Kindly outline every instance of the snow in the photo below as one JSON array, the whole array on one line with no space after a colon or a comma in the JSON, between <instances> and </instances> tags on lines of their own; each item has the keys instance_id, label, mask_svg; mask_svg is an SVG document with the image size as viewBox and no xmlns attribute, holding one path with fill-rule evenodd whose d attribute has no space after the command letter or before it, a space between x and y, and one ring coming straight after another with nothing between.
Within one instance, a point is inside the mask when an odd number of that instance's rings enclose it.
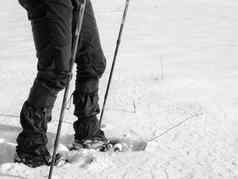
<instances>
[{"instance_id":1,"label":"snow","mask_svg":"<svg viewBox=\"0 0 238 179\"><path fill-rule=\"evenodd\" d=\"M126 22L112 85L103 121L105 133L110 137L118 137L149 141L145 151L120 153L111 153L87 152L79 159L80 161L55 168L53 179L105 178L148 179L146 178L175 179L238 179L238 119L238 87L237 83L238 75L238 38L237 34L238 28L238 2L234 0L141 0L139 1L131 1ZM0 90L0 179L36 179L47 178L49 168L45 166L33 169L21 164L12 163L15 150L16 137L20 130L19 113L22 104L27 96L36 72L36 60L30 25L26 17L25 11L14 0L7 0L0 8L0 19L1 23L0 44ZM102 0L98 1L93 0L103 45L108 62L107 70L101 81L100 94L102 101L112 59L121 18L125 2L120 0ZM66 113L62 131L61 144L66 145L71 143L73 134L72 123L75 119L72 114L73 106ZM62 97L62 92L57 100L53 115L53 120L49 126L49 148L52 149ZM75 88L72 82L71 91Z\"/></svg>"}]
</instances>

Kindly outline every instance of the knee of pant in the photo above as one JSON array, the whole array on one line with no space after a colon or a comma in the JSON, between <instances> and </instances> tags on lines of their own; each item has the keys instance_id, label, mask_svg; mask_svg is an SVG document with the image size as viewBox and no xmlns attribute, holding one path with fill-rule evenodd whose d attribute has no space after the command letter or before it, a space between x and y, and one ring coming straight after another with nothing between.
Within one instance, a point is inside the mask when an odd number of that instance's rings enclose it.
<instances>
[{"instance_id":1,"label":"knee of pant","mask_svg":"<svg viewBox=\"0 0 238 179\"><path fill-rule=\"evenodd\" d=\"M90 79L91 78L95 78L99 79L103 74L105 70L106 66L106 59L102 53L102 55L88 54L84 56L80 56L80 57L76 59L77 67L77 77L82 78L86 78Z\"/></svg>"},{"instance_id":2,"label":"knee of pant","mask_svg":"<svg viewBox=\"0 0 238 179\"><path fill-rule=\"evenodd\" d=\"M106 66L106 58L104 56L103 54L101 62L98 66L97 73L99 77L100 78L103 74L105 70Z\"/></svg>"},{"instance_id":3,"label":"knee of pant","mask_svg":"<svg viewBox=\"0 0 238 179\"><path fill-rule=\"evenodd\" d=\"M37 19L45 16L46 14L46 9L45 4L40 1L36 0L18 0L18 1L22 7L23 7L27 10L28 18L31 20Z\"/></svg>"},{"instance_id":4,"label":"knee of pant","mask_svg":"<svg viewBox=\"0 0 238 179\"><path fill-rule=\"evenodd\" d=\"M39 71L37 77L37 78L39 81L43 81L45 83L51 88L57 91L59 91L65 88L68 80L72 76L71 73L67 72L62 72L46 71Z\"/></svg>"},{"instance_id":5,"label":"knee of pant","mask_svg":"<svg viewBox=\"0 0 238 179\"><path fill-rule=\"evenodd\" d=\"M94 51L90 53L89 58L91 59L89 59L91 62L91 66L93 70L94 70L97 75L98 78L100 78L103 74L105 70L106 66L106 59L103 53L102 49L97 49L99 50L94 50Z\"/></svg>"}]
</instances>

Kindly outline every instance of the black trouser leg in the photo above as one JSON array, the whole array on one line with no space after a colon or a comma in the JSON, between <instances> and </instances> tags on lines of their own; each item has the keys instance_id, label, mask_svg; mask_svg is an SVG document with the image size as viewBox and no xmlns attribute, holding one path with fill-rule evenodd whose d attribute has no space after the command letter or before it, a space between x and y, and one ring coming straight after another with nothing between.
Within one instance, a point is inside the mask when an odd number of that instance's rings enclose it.
<instances>
[{"instance_id":1,"label":"black trouser leg","mask_svg":"<svg viewBox=\"0 0 238 179\"><path fill-rule=\"evenodd\" d=\"M28 154L35 157L43 155L49 155L49 154L46 148L47 139L46 135L47 127L47 123L51 118L51 111L58 93L61 90L65 87L67 78L69 77L69 63L71 55L72 35L72 26L73 8L71 0L19 0L20 4L27 10L29 20L31 21L33 35L37 53L38 63L37 67L38 71L37 76L32 87L28 98L23 106L20 119L23 130L19 135L17 139L17 154L22 155Z\"/></svg>"},{"instance_id":2,"label":"black trouser leg","mask_svg":"<svg viewBox=\"0 0 238 179\"><path fill-rule=\"evenodd\" d=\"M76 62L77 66L76 83L73 99L75 107L74 113L78 118L78 120L74 122L75 136L76 139L80 140L93 137L96 135L100 135L104 137L104 135L101 130L100 132L98 120L96 116L100 111L98 101L98 87L99 79L102 75L105 69L106 64L106 60L101 47L98 30L91 2L88 0L87 2L85 14L82 29L79 47L78 49Z\"/></svg>"}]
</instances>

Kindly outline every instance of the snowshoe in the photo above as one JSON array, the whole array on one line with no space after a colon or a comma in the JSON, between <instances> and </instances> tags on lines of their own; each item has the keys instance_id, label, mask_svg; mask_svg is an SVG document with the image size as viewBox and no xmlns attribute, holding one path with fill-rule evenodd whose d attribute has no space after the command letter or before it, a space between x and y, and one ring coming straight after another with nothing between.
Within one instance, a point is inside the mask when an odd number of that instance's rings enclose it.
<instances>
[{"instance_id":1,"label":"snowshoe","mask_svg":"<svg viewBox=\"0 0 238 179\"><path fill-rule=\"evenodd\" d=\"M79 142L77 141L73 143L71 147L69 147L69 150L75 150L88 149L92 149L103 152L111 151L116 152L120 152L137 151L141 151L145 150L146 146L147 146L147 142L142 140L134 140L122 138L112 138L110 139L105 141L99 140L86 140L82 142L81 141Z\"/></svg>"},{"instance_id":2,"label":"snowshoe","mask_svg":"<svg viewBox=\"0 0 238 179\"><path fill-rule=\"evenodd\" d=\"M97 139L80 141L75 140L75 142L65 150L59 151L56 156L56 158L55 165L60 167L67 163L81 163L83 167L85 163L90 163L95 160L95 151L104 152L131 152L142 151L146 149L147 144L148 143L142 140L135 140L124 138L113 138L109 140L101 140Z\"/></svg>"},{"instance_id":3,"label":"snowshoe","mask_svg":"<svg viewBox=\"0 0 238 179\"><path fill-rule=\"evenodd\" d=\"M69 148L70 151L75 150L77 151L83 149L92 149L94 150L103 152L109 150L111 146L110 147L110 142L106 140L92 139L89 139L81 141L75 140L75 141Z\"/></svg>"}]
</instances>

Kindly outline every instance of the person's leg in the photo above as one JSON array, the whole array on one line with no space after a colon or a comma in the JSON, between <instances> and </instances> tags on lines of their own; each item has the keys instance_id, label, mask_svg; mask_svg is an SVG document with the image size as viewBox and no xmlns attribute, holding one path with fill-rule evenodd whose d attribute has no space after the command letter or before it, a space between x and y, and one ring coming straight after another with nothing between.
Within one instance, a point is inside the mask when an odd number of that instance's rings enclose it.
<instances>
[{"instance_id":1,"label":"person's leg","mask_svg":"<svg viewBox=\"0 0 238 179\"><path fill-rule=\"evenodd\" d=\"M73 9L71 0L19 0L20 4L27 10L29 20L31 21L33 35L37 53L38 63L37 67L38 71L37 76L32 87L28 98L23 105L20 116L21 125L23 130L17 137L17 144L16 151L17 155L16 162L22 162L32 167L36 167L49 162L50 155L46 147L47 142L47 138L46 134L47 130L47 124L51 119L51 111L58 93L61 90L65 87L67 78L69 78L69 61L71 56L72 34L72 25Z\"/></svg>"},{"instance_id":2,"label":"person's leg","mask_svg":"<svg viewBox=\"0 0 238 179\"><path fill-rule=\"evenodd\" d=\"M96 138L100 140L106 140L104 133L100 128L98 120L96 115L100 112L98 101L98 86L99 80L105 70L106 62L105 56L104 56L100 42L99 35L93 10L90 0L87 0L87 2L80 40L76 61L77 67L76 81L75 90L73 94L73 101L75 106L74 115L76 115L78 119L74 123L75 136L75 140L79 142L83 140L92 139Z\"/></svg>"}]
</instances>

